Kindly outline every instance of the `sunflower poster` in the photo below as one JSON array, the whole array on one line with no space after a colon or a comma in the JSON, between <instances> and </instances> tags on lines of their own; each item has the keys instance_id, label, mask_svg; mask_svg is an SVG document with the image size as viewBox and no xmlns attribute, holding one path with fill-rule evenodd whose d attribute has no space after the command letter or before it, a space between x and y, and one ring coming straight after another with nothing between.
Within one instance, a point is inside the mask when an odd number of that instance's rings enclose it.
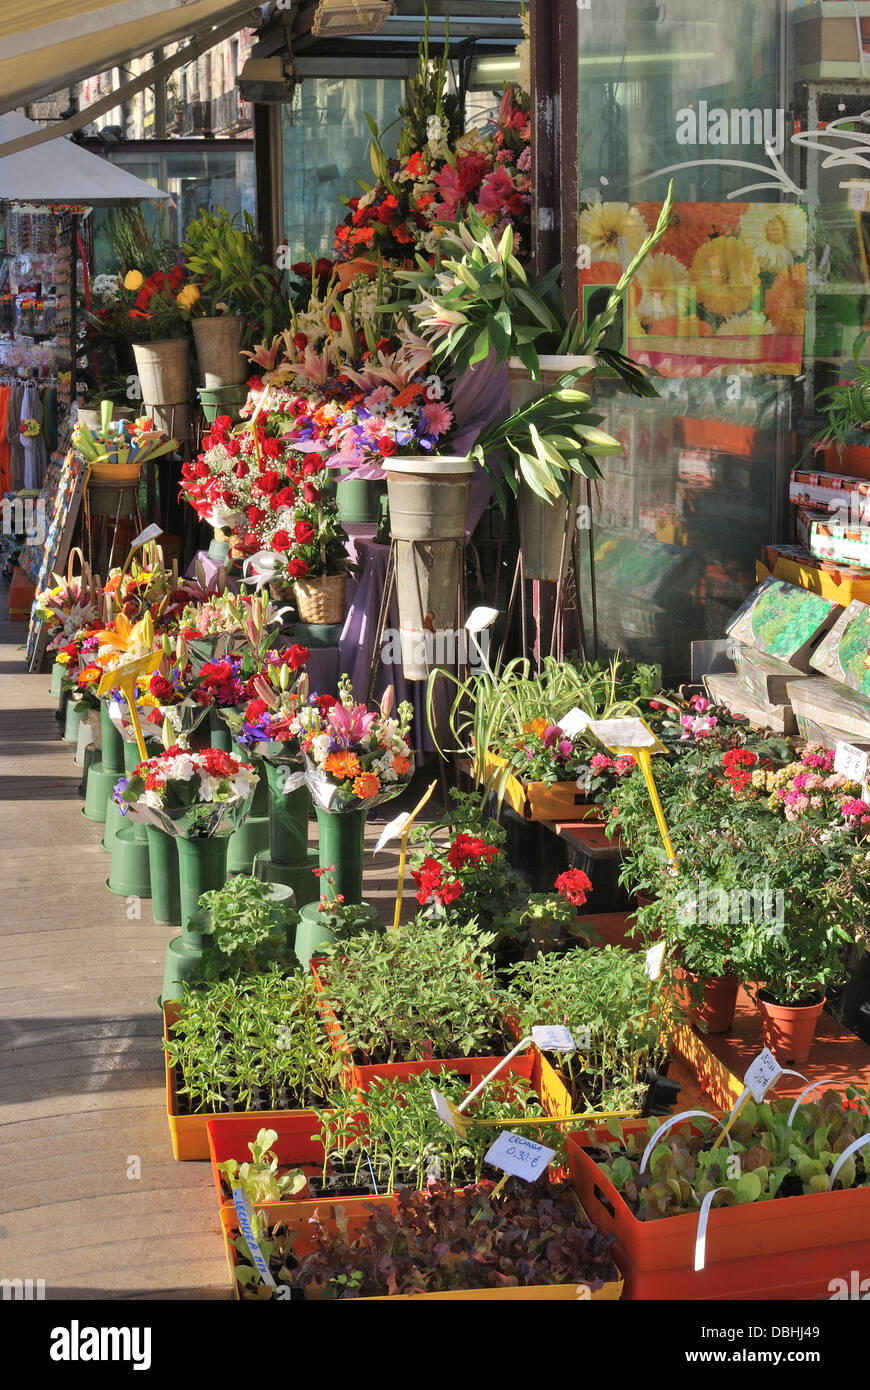
<instances>
[{"instance_id":1,"label":"sunflower poster","mask_svg":"<svg viewBox=\"0 0 870 1390\"><path fill-rule=\"evenodd\" d=\"M746 374L799 375L802 365L806 293L807 215L803 208L792 203L675 203L670 226L654 252L642 264L628 293L625 349L630 357L664 377L722 376L737 371ZM594 202L583 207L578 218L578 270L581 307L597 307L602 287L615 284L658 219L662 203Z\"/></svg>"}]
</instances>

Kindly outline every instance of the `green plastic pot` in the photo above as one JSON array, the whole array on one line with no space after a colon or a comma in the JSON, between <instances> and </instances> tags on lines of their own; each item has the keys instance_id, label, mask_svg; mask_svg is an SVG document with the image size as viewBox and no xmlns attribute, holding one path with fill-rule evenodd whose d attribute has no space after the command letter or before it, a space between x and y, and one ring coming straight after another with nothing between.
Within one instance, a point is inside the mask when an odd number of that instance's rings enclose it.
<instances>
[{"instance_id":1,"label":"green plastic pot","mask_svg":"<svg viewBox=\"0 0 870 1390\"><path fill-rule=\"evenodd\" d=\"M77 710L71 698L66 703L64 724L63 741L77 745L80 725L87 721L87 710L81 711Z\"/></svg>"},{"instance_id":2,"label":"green plastic pot","mask_svg":"<svg viewBox=\"0 0 870 1390\"><path fill-rule=\"evenodd\" d=\"M130 742L122 740L123 746L123 770L129 777L141 760L136 741Z\"/></svg>"},{"instance_id":3,"label":"green plastic pot","mask_svg":"<svg viewBox=\"0 0 870 1390\"><path fill-rule=\"evenodd\" d=\"M319 908L319 902L311 902L301 908L295 934L294 951L298 961L303 970L308 971L311 957L317 954L321 947L334 944L337 938L333 932L322 924L322 918Z\"/></svg>"},{"instance_id":4,"label":"green plastic pot","mask_svg":"<svg viewBox=\"0 0 870 1390\"><path fill-rule=\"evenodd\" d=\"M110 770L100 761L91 764L88 769L85 791L85 803L82 813L89 821L106 822L113 788L121 774Z\"/></svg>"},{"instance_id":5,"label":"green plastic pot","mask_svg":"<svg viewBox=\"0 0 870 1390\"><path fill-rule=\"evenodd\" d=\"M213 836L196 839L179 837L177 843L180 889L181 920L183 925L183 935L188 944L200 948L203 944L200 933L190 930L188 925L198 908L199 897L207 891L223 887L227 877L227 858L228 836Z\"/></svg>"},{"instance_id":6,"label":"green plastic pot","mask_svg":"<svg viewBox=\"0 0 870 1390\"><path fill-rule=\"evenodd\" d=\"M106 806L105 827L101 844L103 849L110 853L113 849L117 833L122 829L129 826L129 822L126 817L122 815L120 808L110 793Z\"/></svg>"},{"instance_id":7,"label":"green plastic pot","mask_svg":"<svg viewBox=\"0 0 870 1390\"><path fill-rule=\"evenodd\" d=\"M209 720L210 742L211 746L227 753L232 751L232 739L226 723L216 710L212 709L209 713Z\"/></svg>"},{"instance_id":8,"label":"green plastic pot","mask_svg":"<svg viewBox=\"0 0 870 1390\"><path fill-rule=\"evenodd\" d=\"M336 497L340 522L350 524L370 524L378 521L382 497L386 495L387 487L385 480L365 480L351 477L339 478L336 489Z\"/></svg>"},{"instance_id":9,"label":"green plastic pot","mask_svg":"<svg viewBox=\"0 0 870 1390\"><path fill-rule=\"evenodd\" d=\"M112 849L111 871L106 884L110 891L121 896L145 898L151 898L151 887L148 843L146 838L138 839L131 825L117 831Z\"/></svg>"},{"instance_id":10,"label":"green plastic pot","mask_svg":"<svg viewBox=\"0 0 870 1390\"><path fill-rule=\"evenodd\" d=\"M270 824L268 815L255 816L250 813L243 824L229 836L227 852L227 873L251 874L255 857L262 851L268 851L270 843Z\"/></svg>"},{"instance_id":11,"label":"green plastic pot","mask_svg":"<svg viewBox=\"0 0 870 1390\"><path fill-rule=\"evenodd\" d=\"M84 754L82 779L78 789L79 793L82 797L86 797L87 793L87 787L89 775L92 767L99 765L99 752L92 743L89 743L85 749Z\"/></svg>"},{"instance_id":12,"label":"green plastic pot","mask_svg":"<svg viewBox=\"0 0 870 1390\"><path fill-rule=\"evenodd\" d=\"M297 864L287 864L274 861L269 850L260 851L255 857L252 868L252 873L259 881L276 886L282 886L293 891L296 903L300 906L320 899L320 892L318 879L314 871L319 867L317 850L308 849L305 860ZM293 941L287 943L292 947Z\"/></svg>"},{"instance_id":13,"label":"green plastic pot","mask_svg":"<svg viewBox=\"0 0 870 1390\"><path fill-rule=\"evenodd\" d=\"M62 683L66 668L65 665L55 660L52 664L50 686L50 696L57 698L61 695L63 687Z\"/></svg>"},{"instance_id":14,"label":"green plastic pot","mask_svg":"<svg viewBox=\"0 0 870 1390\"><path fill-rule=\"evenodd\" d=\"M286 769L278 765L266 762L265 766L269 797L270 849L273 862L293 865L307 862L309 798L304 785L291 792L282 791L287 773Z\"/></svg>"},{"instance_id":15,"label":"green plastic pot","mask_svg":"<svg viewBox=\"0 0 870 1390\"><path fill-rule=\"evenodd\" d=\"M101 701L100 712L101 744L101 760L104 768L114 773L117 779L125 770L124 751L124 742L120 733L110 718L106 701Z\"/></svg>"},{"instance_id":16,"label":"green plastic pot","mask_svg":"<svg viewBox=\"0 0 870 1390\"><path fill-rule=\"evenodd\" d=\"M229 415L234 421L241 418L241 410L247 398L247 385L243 383L217 388L198 388L198 395L203 413L209 424L213 424L218 415Z\"/></svg>"},{"instance_id":17,"label":"green plastic pot","mask_svg":"<svg viewBox=\"0 0 870 1390\"><path fill-rule=\"evenodd\" d=\"M317 806L316 811L319 830L319 860L321 869L334 868L330 876L334 884L335 893L343 898L345 903L360 903L362 899L362 885L366 812L364 808L340 814L327 811Z\"/></svg>"},{"instance_id":18,"label":"green plastic pot","mask_svg":"<svg viewBox=\"0 0 870 1390\"><path fill-rule=\"evenodd\" d=\"M147 825L146 832L148 846L152 897L152 911L155 922L164 925L181 925L181 909L178 854L176 838L155 826Z\"/></svg>"}]
</instances>

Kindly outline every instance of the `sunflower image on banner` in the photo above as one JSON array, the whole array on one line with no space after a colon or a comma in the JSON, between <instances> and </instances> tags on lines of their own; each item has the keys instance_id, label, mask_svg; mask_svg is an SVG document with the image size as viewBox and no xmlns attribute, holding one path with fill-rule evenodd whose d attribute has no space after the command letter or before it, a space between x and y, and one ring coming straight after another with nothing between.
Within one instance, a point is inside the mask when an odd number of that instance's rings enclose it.
<instances>
[{"instance_id":1,"label":"sunflower image on banner","mask_svg":"<svg viewBox=\"0 0 870 1390\"><path fill-rule=\"evenodd\" d=\"M642 264L628 293L625 319L614 343L640 364L666 377L701 377L735 372L798 376L802 366L806 292L807 213L800 205L724 202L675 204L670 227L652 255ZM609 291L658 219L662 203L587 203L578 220L578 268L581 310L586 323L602 308Z\"/></svg>"}]
</instances>

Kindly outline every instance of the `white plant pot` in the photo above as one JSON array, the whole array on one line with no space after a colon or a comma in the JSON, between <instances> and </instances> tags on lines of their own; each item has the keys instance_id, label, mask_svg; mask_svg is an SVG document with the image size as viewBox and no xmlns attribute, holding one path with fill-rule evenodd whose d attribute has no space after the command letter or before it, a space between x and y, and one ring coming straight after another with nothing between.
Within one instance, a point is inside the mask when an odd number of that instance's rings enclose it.
<instances>
[{"instance_id":1,"label":"white plant pot","mask_svg":"<svg viewBox=\"0 0 870 1390\"><path fill-rule=\"evenodd\" d=\"M454 647L446 638L456 627L470 483L475 464L460 456L423 456L388 459L384 462L389 495L391 536L395 544L396 580L403 671L407 680L425 680L432 666L441 664L440 657Z\"/></svg>"}]
</instances>

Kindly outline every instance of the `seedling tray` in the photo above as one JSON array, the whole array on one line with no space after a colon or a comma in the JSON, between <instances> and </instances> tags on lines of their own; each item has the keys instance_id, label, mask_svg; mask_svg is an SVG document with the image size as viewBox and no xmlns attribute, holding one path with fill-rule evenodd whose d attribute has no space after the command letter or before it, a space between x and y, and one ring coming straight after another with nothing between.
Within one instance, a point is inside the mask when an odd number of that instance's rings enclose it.
<instances>
[{"instance_id":1,"label":"seedling tray","mask_svg":"<svg viewBox=\"0 0 870 1390\"><path fill-rule=\"evenodd\" d=\"M331 1006L325 999L321 998L319 1006L325 1027L335 1051L344 1058L341 1080L345 1088L365 1091L374 1079L403 1078L418 1075L428 1070L458 1070L468 1075L476 1083L504 1057L504 1052L489 1056L446 1059L432 1058L415 1061L362 1065L355 1062L342 1027ZM521 1056L513 1060L499 1075L522 1075L531 1080L533 1063L529 1056ZM322 958L314 958L309 965L319 992L323 994L325 983L325 963Z\"/></svg>"},{"instance_id":2,"label":"seedling tray","mask_svg":"<svg viewBox=\"0 0 870 1390\"><path fill-rule=\"evenodd\" d=\"M413 1295L377 1296L356 1300L334 1300L338 1302L383 1301L469 1301L507 1300L512 1301L617 1301L622 1297L624 1281L619 1264L614 1259L619 1277L592 1291L579 1284L549 1285L473 1290L461 1290ZM314 1247L308 1223L312 1211L305 1209L316 1206L320 1220L333 1231L337 1228L336 1213L351 1236L357 1236L375 1209L375 1203L395 1202L393 1197L360 1200L356 1206L350 1207L344 1203L293 1203L291 1211L282 1203L276 1215L272 1215L273 1207L264 1208L273 1220L281 1220L294 1234L294 1249L302 1255ZM225 1247L235 1299L240 1300L239 1286L235 1278L237 1255L233 1242L239 1231L233 1226L225 1229ZM320 1299L309 1290L306 1294L311 1301L334 1301Z\"/></svg>"},{"instance_id":3,"label":"seedling tray","mask_svg":"<svg viewBox=\"0 0 870 1390\"><path fill-rule=\"evenodd\" d=\"M208 1121L223 1116L240 1119L247 1115L247 1123L254 1125L251 1138L263 1127L274 1128L277 1120L292 1116L297 1117L310 1116L313 1133L317 1126L317 1119L313 1112L303 1111L259 1109L246 1112L230 1112L204 1111L189 1115L180 1114L176 1090L175 1068L170 1064L168 1054L164 1053L167 1119L174 1158L179 1161L208 1160L210 1156L207 1128ZM163 1038L168 1041L171 1030L177 1020L181 1001L173 1000L163 1005L164 1025ZM242 1158L248 1156L246 1147L241 1154Z\"/></svg>"},{"instance_id":4,"label":"seedling tray","mask_svg":"<svg viewBox=\"0 0 870 1390\"><path fill-rule=\"evenodd\" d=\"M569 1134L566 1139L571 1175L589 1219L603 1231L615 1235L615 1259L624 1273L627 1297L634 1299L673 1299L802 1298L829 1297L829 1280L870 1266L870 1187L798 1196L712 1209L707 1226L705 1269L695 1272L693 1266L698 1223L697 1212L648 1222L639 1221L588 1151L613 1139L605 1126ZM646 1121L625 1122L625 1133L646 1133Z\"/></svg>"}]
</instances>

